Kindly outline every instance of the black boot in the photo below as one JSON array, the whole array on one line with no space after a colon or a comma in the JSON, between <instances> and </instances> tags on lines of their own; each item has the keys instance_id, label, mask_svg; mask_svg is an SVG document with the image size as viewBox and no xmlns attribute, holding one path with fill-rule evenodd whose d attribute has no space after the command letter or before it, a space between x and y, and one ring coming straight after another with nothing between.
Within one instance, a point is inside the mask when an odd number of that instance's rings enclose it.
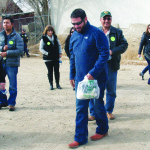
<instances>
[{"instance_id":1,"label":"black boot","mask_svg":"<svg viewBox=\"0 0 150 150\"><path fill-rule=\"evenodd\" d=\"M50 85L50 90L53 90L53 85Z\"/></svg>"},{"instance_id":2,"label":"black boot","mask_svg":"<svg viewBox=\"0 0 150 150\"><path fill-rule=\"evenodd\" d=\"M50 90L53 90L53 83L54 82L50 81Z\"/></svg>"},{"instance_id":3,"label":"black boot","mask_svg":"<svg viewBox=\"0 0 150 150\"><path fill-rule=\"evenodd\" d=\"M50 90L53 90L53 79L49 76L51 75L47 74L50 86Z\"/></svg>"},{"instance_id":4,"label":"black boot","mask_svg":"<svg viewBox=\"0 0 150 150\"><path fill-rule=\"evenodd\" d=\"M56 84L57 89L62 89L60 85L58 84Z\"/></svg>"}]
</instances>

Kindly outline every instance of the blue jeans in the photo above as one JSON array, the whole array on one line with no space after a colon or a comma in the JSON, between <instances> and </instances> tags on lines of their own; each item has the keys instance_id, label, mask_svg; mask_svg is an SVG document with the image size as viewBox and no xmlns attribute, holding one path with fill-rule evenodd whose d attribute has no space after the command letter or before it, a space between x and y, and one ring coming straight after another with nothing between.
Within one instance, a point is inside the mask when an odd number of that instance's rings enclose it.
<instances>
[{"instance_id":1,"label":"blue jeans","mask_svg":"<svg viewBox=\"0 0 150 150\"><path fill-rule=\"evenodd\" d=\"M29 56L28 52L27 45L28 44L24 43L24 55L26 53L27 56Z\"/></svg>"},{"instance_id":2,"label":"blue jeans","mask_svg":"<svg viewBox=\"0 0 150 150\"><path fill-rule=\"evenodd\" d=\"M148 70L148 66L147 66L143 69L142 73L145 74Z\"/></svg>"},{"instance_id":3,"label":"blue jeans","mask_svg":"<svg viewBox=\"0 0 150 150\"><path fill-rule=\"evenodd\" d=\"M108 80L106 86L106 101L105 108L107 113L112 113L113 111L116 97L116 93L117 81L117 71L113 71L110 66L111 65L107 64L108 70ZM90 100L89 104L90 116L95 116L95 113L93 107L93 100Z\"/></svg>"},{"instance_id":4,"label":"blue jeans","mask_svg":"<svg viewBox=\"0 0 150 150\"><path fill-rule=\"evenodd\" d=\"M75 138L74 138L78 143L83 144L87 143L88 139L88 115L89 99L87 100L81 100L76 98L76 125L75 134ZM98 134L104 134L108 132L108 120L106 115L106 111L104 105L103 96L104 98L104 92L106 84L106 82L102 83L98 83L98 84L100 88L100 95L98 99L94 99L93 102L93 107L95 114L96 121L97 125L96 132ZM78 82L75 83L75 89L77 93L77 90Z\"/></svg>"},{"instance_id":5,"label":"blue jeans","mask_svg":"<svg viewBox=\"0 0 150 150\"><path fill-rule=\"evenodd\" d=\"M113 111L116 97L116 93L117 81L117 71L112 70L109 64L107 65L108 67L108 79L106 87L106 101L105 108L107 113L112 113Z\"/></svg>"},{"instance_id":6,"label":"blue jeans","mask_svg":"<svg viewBox=\"0 0 150 150\"><path fill-rule=\"evenodd\" d=\"M146 60L148 64L149 76L150 74L150 60L145 57ZM149 77L148 84L150 84L150 79Z\"/></svg>"},{"instance_id":7,"label":"blue jeans","mask_svg":"<svg viewBox=\"0 0 150 150\"><path fill-rule=\"evenodd\" d=\"M18 67L15 67L7 66L4 64L3 66L7 76L8 76L9 82L9 93L10 95L7 102L7 98L5 94L2 94L0 91L0 104L3 104L1 105L8 103L8 105L13 105L14 107L16 103L17 91L17 79Z\"/></svg>"}]
</instances>

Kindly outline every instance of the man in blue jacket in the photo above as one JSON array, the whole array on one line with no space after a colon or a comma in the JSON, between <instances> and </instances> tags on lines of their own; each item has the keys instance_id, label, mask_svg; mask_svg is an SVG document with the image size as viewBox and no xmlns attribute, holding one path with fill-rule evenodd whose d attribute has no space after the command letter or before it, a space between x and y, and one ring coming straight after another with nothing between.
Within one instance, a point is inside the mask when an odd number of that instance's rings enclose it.
<instances>
[{"instance_id":1,"label":"man in blue jacket","mask_svg":"<svg viewBox=\"0 0 150 150\"><path fill-rule=\"evenodd\" d=\"M100 16L100 20L102 25L100 28L105 34L107 36L109 43L110 55L109 59L107 63L108 69L108 79L106 87L106 103L105 107L107 114L108 119L112 120L116 118L114 116L112 113L114 108L116 96L117 78L117 72L120 68L120 66L121 54L122 54L127 50L128 44L126 39L125 39L121 29L116 28L111 25L112 21L112 16L110 12L108 11L103 11ZM94 120L95 118L93 104L92 100L91 99L89 106L90 110L90 114L89 121Z\"/></svg>"},{"instance_id":2,"label":"man in blue jacket","mask_svg":"<svg viewBox=\"0 0 150 150\"><path fill-rule=\"evenodd\" d=\"M94 106L96 121L97 125L96 132L92 137L91 135L91 140L98 140L102 138L108 134L108 120L106 115L106 111L104 106L104 102L103 100L105 87L107 79L106 65L109 57L109 47L107 38L104 33L97 28L91 25L87 19L87 17L85 11L81 9L76 9L72 12L71 17L71 21L76 31L72 34L70 41L70 55L71 53L70 62L70 82L73 88L75 87L76 92L77 94L77 87L79 82L83 80L86 75L88 79L88 80L92 80L96 79L98 81L98 85L100 88L100 95L98 99L94 100ZM89 99L85 100L77 99L76 97L76 125L74 141L68 145L71 148L75 148L79 146L79 145L86 144L88 141L88 111Z\"/></svg>"},{"instance_id":3,"label":"man in blue jacket","mask_svg":"<svg viewBox=\"0 0 150 150\"><path fill-rule=\"evenodd\" d=\"M17 94L17 78L18 68L20 65L20 56L22 55L23 51L23 41L19 34L15 32L14 27L13 29L14 22L11 16L5 16L3 19L3 26L4 30L1 32L0 33L0 50L1 54L0 54L3 59L3 67L8 77L9 81L9 93L10 95L7 102L7 98L6 95L4 100L4 94L3 96L1 92L0 95L0 107L5 107L6 105L6 103L9 107L9 111L14 111L15 109L16 100Z\"/></svg>"}]
</instances>

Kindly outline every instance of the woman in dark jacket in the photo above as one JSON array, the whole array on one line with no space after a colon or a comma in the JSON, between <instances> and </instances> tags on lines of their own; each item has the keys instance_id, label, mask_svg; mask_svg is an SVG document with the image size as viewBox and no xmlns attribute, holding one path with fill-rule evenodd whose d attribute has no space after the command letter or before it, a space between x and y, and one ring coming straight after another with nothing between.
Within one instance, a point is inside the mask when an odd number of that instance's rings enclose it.
<instances>
[{"instance_id":1,"label":"woman in dark jacket","mask_svg":"<svg viewBox=\"0 0 150 150\"><path fill-rule=\"evenodd\" d=\"M57 37L55 33L54 29L51 25L47 25L45 29L44 30L43 35L40 42L40 48L39 46L40 51L43 55L43 59L48 70L48 78L50 85L50 90L53 90L53 69L54 67L54 72L56 84L56 86L58 89L62 89L61 88L59 84L60 73L59 72L59 58L61 58L62 57L61 46Z\"/></svg>"},{"instance_id":2,"label":"woman in dark jacket","mask_svg":"<svg viewBox=\"0 0 150 150\"><path fill-rule=\"evenodd\" d=\"M70 32L66 39L65 43L65 47L64 48L68 58L70 59L70 56L69 47L71 35L72 35L74 31L74 27L71 27Z\"/></svg>"},{"instance_id":3,"label":"woman in dark jacket","mask_svg":"<svg viewBox=\"0 0 150 150\"><path fill-rule=\"evenodd\" d=\"M146 32L143 33L140 44L138 54L139 59L141 57L141 53L144 46L143 54L148 64L149 76L150 74L150 23L147 27ZM150 79L149 77L148 83L150 86Z\"/></svg>"},{"instance_id":4,"label":"woman in dark jacket","mask_svg":"<svg viewBox=\"0 0 150 150\"><path fill-rule=\"evenodd\" d=\"M73 26L72 28L71 26L69 34L66 39L65 42L65 47L64 48L68 58L70 59L70 53L69 49L70 39L72 35L75 30ZM75 87L72 89L75 90Z\"/></svg>"}]
</instances>

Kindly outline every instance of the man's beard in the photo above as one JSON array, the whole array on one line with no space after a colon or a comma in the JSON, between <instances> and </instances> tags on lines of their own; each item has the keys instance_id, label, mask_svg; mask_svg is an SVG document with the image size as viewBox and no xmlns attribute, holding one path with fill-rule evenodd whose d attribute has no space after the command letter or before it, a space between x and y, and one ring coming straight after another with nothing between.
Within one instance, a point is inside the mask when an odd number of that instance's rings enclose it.
<instances>
[{"instance_id":1,"label":"man's beard","mask_svg":"<svg viewBox=\"0 0 150 150\"><path fill-rule=\"evenodd\" d=\"M84 24L81 28L81 30L79 31L75 30L79 33L83 33L82 32L85 26L86 25L84 20L83 19Z\"/></svg>"}]
</instances>

